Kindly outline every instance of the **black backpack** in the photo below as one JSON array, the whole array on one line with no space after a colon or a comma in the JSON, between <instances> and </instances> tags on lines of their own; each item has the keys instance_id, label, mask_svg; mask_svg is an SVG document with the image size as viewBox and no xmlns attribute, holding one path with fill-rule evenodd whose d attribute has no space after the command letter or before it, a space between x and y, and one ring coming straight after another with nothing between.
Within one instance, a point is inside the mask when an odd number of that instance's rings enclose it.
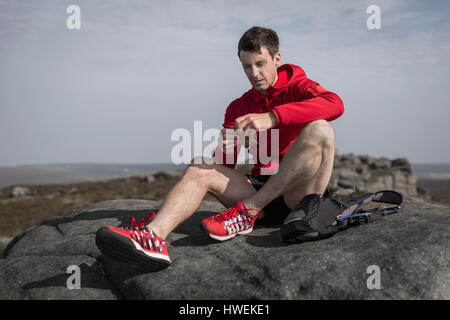
<instances>
[{"instance_id":1,"label":"black backpack","mask_svg":"<svg viewBox=\"0 0 450 320\"><path fill-rule=\"evenodd\" d=\"M333 235L339 230L348 226L364 224L381 218L386 215L404 210L402 195L397 192L389 190L383 190L375 193L358 194L357 192L347 195L331 195L327 191L324 196L317 194L311 194L304 197L286 218L281 226L281 234L284 241L288 243L296 243L327 238ZM386 203L396 205L394 206L380 206L370 210L363 210L363 208L372 201Z\"/></svg>"}]
</instances>

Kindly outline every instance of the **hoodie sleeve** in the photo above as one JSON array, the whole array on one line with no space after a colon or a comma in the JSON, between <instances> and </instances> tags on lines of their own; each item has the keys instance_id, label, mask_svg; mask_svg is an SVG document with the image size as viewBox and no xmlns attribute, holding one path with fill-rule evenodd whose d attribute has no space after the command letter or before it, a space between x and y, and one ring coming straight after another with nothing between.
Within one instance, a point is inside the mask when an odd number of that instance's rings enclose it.
<instances>
[{"instance_id":1,"label":"hoodie sleeve","mask_svg":"<svg viewBox=\"0 0 450 320\"><path fill-rule=\"evenodd\" d=\"M316 82L306 78L290 88L291 93L294 98L295 102L288 103L279 105L273 109L273 111L277 119L278 126L302 125L316 120L323 119L330 121L334 120L343 114L344 110L343 102L338 95L325 89Z\"/></svg>"}]
</instances>

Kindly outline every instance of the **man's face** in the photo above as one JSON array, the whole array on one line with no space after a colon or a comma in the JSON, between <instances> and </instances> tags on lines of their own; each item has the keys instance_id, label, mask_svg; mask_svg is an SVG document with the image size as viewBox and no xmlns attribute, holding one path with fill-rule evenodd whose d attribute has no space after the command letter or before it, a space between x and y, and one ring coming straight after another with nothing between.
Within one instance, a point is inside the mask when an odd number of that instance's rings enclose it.
<instances>
[{"instance_id":1,"label":"man's face","mask_svg":"<svg viewBox=\"0 0 450 320\"><path fill-rule=\"evenodd\" d=\"M266 95L270 85L274 85L277 80L277 68L280 63L281 57L280 53L276 53L272 59L271 55L265 46L262 46L260 52L256 52L240 51L240 59L245 72L253 88L258 91Z\"/></svg>"}]
</instances>

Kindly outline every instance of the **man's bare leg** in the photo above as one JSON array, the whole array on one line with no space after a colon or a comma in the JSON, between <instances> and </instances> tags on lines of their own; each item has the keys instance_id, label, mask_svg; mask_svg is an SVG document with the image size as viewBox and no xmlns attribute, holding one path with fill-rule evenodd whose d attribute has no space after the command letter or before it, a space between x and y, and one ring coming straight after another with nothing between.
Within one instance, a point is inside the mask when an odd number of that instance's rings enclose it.
<instances>
[{"instance_id":1,"label":"man's bare leg","mask_svg":"<svg viewBox=\"0 0 450 320\"><path fill-rule=\"evenodd\" d=\"M291 209L306 195L311 193L322 194L325 190L332 173L334 157L334 133L330 124L325 120L317 120L306 125L297 139L285 154L282 162L277 173L271 177L263 187L258 192L243 200L243 204L248 208L255 208L260 210L276 198L283 195L286 203Z\"/></svg>"},{"instance_id":2,"label":"man's bare leg","mask_svg":"<svg viewBox=\"0 0 450 320\"><path fill-rule=\"evenodd\" d=\"M201 164L191 164L186 170L181 180L174 186L165 199L162 206L151 222L147 226L153 230L158 236L164 239L182 222L191 216L197 210L206 194L208 192L214 195L224 206L229 207L245 198L251 197L256 191L246 176L239 172L222 165L216 164L207 164L203 160Z\"/></svg>"}]
</instances>

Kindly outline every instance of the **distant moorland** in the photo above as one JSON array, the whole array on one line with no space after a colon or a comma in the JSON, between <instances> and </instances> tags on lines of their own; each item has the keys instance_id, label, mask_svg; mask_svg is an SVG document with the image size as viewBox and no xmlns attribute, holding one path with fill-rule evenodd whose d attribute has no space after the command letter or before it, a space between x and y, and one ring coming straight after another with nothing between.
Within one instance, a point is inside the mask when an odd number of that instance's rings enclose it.
<instances>
[{"instance_id":1,"label":"distant moorland","mask_svg":"<svg viewBox=\"0 0 450 320\"><path fill-rule=\"evenodd\" d=\"M142 164L120 164L98 163L72 163L68 164L25 165L18 166L0 167L0 188L6 187L12 185L27 185L56 184L100 181L137 176L142 176L161 171L165 171L181 169L185 167L168 163Z\"/></svg>"},{"instance_id":2,"label":"distant moorland","mask_svg":"<svg viewBox=\"0 0 450 320\"><path fill-rule=\"evenodd\" d=\"M97 163L71 163L67 164L27 165L4 167L0 167L0 188L15 185L58 184L98 181L103 181L113 179L124 178L134 176L142 176L161 171L166 171L183 169L186 165L177 165L170 163L140 164L119 164ZM415 172L419 179L430 179L435 180L450 179L450 164L412 164Z\"/></svg>"}]
</instances>

